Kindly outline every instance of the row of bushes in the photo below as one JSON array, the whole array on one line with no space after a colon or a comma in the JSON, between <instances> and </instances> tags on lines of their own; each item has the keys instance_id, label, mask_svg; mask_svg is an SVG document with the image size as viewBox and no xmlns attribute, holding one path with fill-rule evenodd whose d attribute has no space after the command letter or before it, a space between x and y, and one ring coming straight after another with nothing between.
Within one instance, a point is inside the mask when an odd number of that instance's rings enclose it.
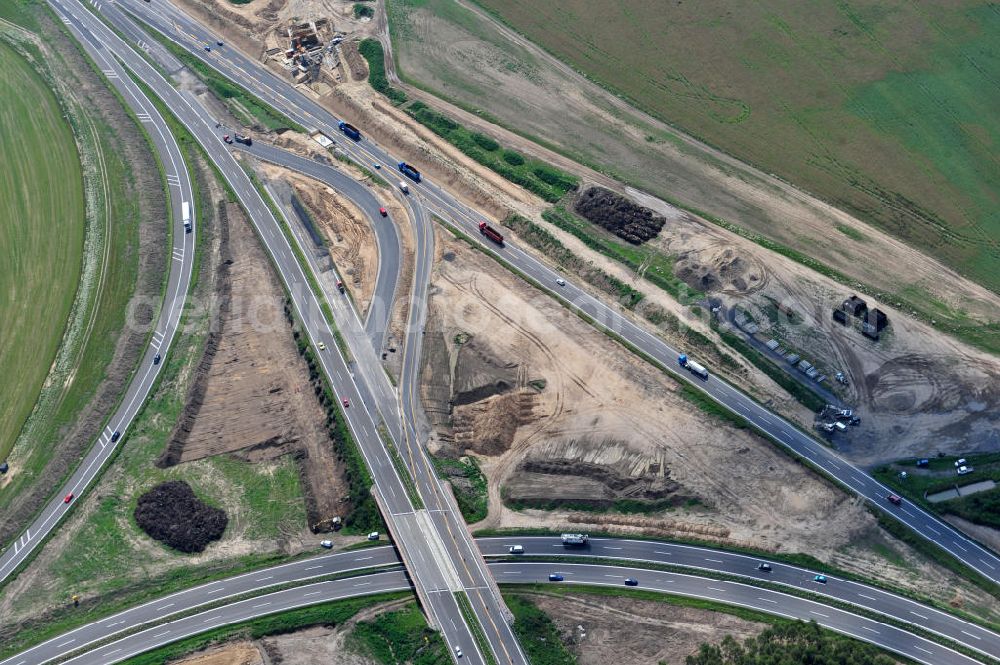
<instances>
[{"instance_id":1,"label":"row of bushes","mask_svg":"<svg viewBox=\"0 0 1000 665\"><path fill-rule=\"evenodd\" d=\"M420 101L415 101L405 111L417 121L426 126L470 157L510 181L521 186L549 202L557 201L568 192L577 188L579 179L538 160L527 158L513 150L506 149L489 136L469 130L446 116L430 108Z\"/></svg>"},{"instance_id":2,"label":"row of bushes","mask_svg":"<svg viewBox=\"0 0 1000 665\"><path fill-rule=\"evenodd\" d=\"M674 508L681 504L689 506L699 505L700 501L694 498L649 500L635 499L616 499L612 500L598 499L589 500L585 499L570 499L550 498L546 499L524 498L510 498L504 495L504 504L513 510L522 511L530 509L547 511L568 510L583 512L610 512L624 514L646 514L657 513Z\"/></svg>"},{"instance_id":3,"label":"row of bushes","mask_svg":"<svg viewBox=\"0 0 1000 665\"><path fill-rule=\"evenodd\" d=\"M385 531L384 525L376 502L370 491L373 481L359 448L353 438L340 411L339 404L322 374L305 337L299 330L295 329L293 334L299 353L306 362L309 372L309 380L326 415L325 424L338 458L344 465L352 510L344 519L344 528L350 531L359 533L375 530ZM292 318L290 305L286 302L285 308L286 316Z\"/></svg>"},{"instance_id":4,"label":"row of bushes","mask_svg":"<svg viewBox=\"0 0 1000 665\"><path fill-rule=\"evenodd\" d=\"M359 53L366 59L369 70L369 82L373 89L389 98L396 105L404 103L407 99L405 92L391 86L387 77L385 67L385 56L383 46L376 38L366 38L359 43Z\"/></svg>"}]
</instances>

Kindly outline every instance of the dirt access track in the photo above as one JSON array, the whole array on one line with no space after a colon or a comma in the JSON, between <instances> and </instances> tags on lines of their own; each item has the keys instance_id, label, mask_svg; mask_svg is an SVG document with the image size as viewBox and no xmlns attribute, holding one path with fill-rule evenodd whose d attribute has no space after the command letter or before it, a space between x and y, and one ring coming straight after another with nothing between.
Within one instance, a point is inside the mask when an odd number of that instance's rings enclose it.
<instances>
[{"instance_id":1,"label":"dirt access track","mask_svg":"<svg viewBox=\"0 0 1000 665\"><path fill-rule=\"evenodd\" d=\"M612 485L631 477L646 489L658 484L664 496L677 495L702 502L711 508L674 513L679 529L703 527L727 540L769 549L804 551L835 549L873 521L864 509L749 431L733 429L703 414L678 395L676 383L570 313L550 297L530 287L443 231L436 237L442 258L432 277L423 374L425 408L437 432L431 444L445 454L479 453L489 481L491 507L490 526L521 526L522 514L501 507L501 489L526 491L523 465L531 463L549 495L595 496L601 476ZM585 477L579 471L586 466L594 470ZM552 471L559 464L578 467Z\"/></svg>"}]
</instances>

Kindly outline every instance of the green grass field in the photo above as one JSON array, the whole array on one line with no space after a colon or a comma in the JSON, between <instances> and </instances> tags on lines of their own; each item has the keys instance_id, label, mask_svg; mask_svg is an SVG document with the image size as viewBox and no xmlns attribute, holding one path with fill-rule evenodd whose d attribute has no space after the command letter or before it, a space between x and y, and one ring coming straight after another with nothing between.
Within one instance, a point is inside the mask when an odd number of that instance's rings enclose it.
<instances>
[{"instance_id":1,"label":"green grass field","mask_svg":"<svg viewBox=\"0 0 1000 665\"><path fill-rule=\"evenodd\" d=\"M526 0L476 0L509 25L594 80L622 94L643 109L740 158L779 175L855 213L930 253L995 291L1000 289L1000 113L1000 12L996 5L977 1L937 4L853 0L835 3L772 0L747 5L723 1L661 4L650 0L611 4L594 0L557 0L543 4Z\"/></svg>"},{"instance_id":2,"label":"green grass field","mask_svg":"<svg viewBox=\"0 0 1000 665\"><path fill-rule=\"evenodd\" d=\"M0 460L7 455L33 407L60 343L79 283L85 221L82 171L74 137L57 100L42 78L10 47L0 42L0 146L5 165L0 172L0 274L0 374L4 379L4 398L0 403Z\"/></svg>"}]
</instances>

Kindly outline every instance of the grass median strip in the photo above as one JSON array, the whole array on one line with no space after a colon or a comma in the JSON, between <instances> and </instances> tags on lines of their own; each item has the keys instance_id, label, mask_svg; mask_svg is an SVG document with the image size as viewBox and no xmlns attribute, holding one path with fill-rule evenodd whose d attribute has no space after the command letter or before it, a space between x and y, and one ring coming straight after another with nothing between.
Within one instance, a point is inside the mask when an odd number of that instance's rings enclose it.
<instances>
[{"instance_id":1,"label":"grass median strip","mask_svg":"<svg viewBox=\"0 0 1000 665\"><path fill-rule=\"evenodd\" d=\"M234 83L184 48L144 22L143 29L154 39L160 43L197 76L214 94L218 96L237 117L248 126L257 124L271 131L285 129L289 129L303 133L307 133L306 129L242 87Z\"/></svg>"},{"instance_id":2,"label":"grass median strip","mask_svg":"<svg viewBox=\"0 0 1000 665\"><path fill-rule=\"evenodd\" d=\"M470 599L464 590L453 593L464 620L471 632L478 648L486 663L490 665L497 665L496 658L484 633L481 625L473 610Z\"/></svg>"},{"instance_id":3,"label":"grass median strip","mask_svg":"<svg viewBox=\"0 0 1000 665\"><path fill-rule=\"evenodd\" d=\"M344 623L363 609L381 603L408 597L410 592L394 592L363 597L334 601L296 609L210 630L198 635L181 640L122 661L122 665L161 665L212 645L239 638L248 639L258 639L270 635L283 633L318 625L335 625Z\"/></svg>"},{"instance_id":4,"label":"grass median strip","mask_svg":"<svg viewBox=\"0 0 1000 665\"><path fill-rule=\"evenodd\" d=\"M407 494L415 510L419 510L424 508L424 504L418 492L411 473L403 459L395 443L391 437L384 423L380 422L377 429L386 449L389 453L395 468L406 488Z\"/></svg>"},{"instance_id":5,"label":"grass median strip","mask_svg":"<svg viewBox=\"0 0 1000 665\"><path fill-rule=\"evenodd\" d=\"M317 576L292 582L269 584L263 583L253 590L225 597L214 597L199 604L190 606L184 610L168 611L153 620L130 626L122 626L122 630L112 633L108 637L87 645L78 647L74 651L63 654L62 659L68 659L88 652L110 643L163 624L171 623L191 616L208 612L250 599L266 596L288 590L320 583L353 578L394 569L400 569L398 563L381 566L374 566L356 570ZM101 621L113 615L109 614L96 621Z\"/></svg>"},{"instance_id":6,"label":"grass median strip","mask_svg":"<svg viewBox=\"0 0 1000 665\"><path fill-rule=\"evenodd\" d=\"M811 572L819 572L862 584L894 594L937 609L988 629L1000 632L1000 626L969 613L906 589L886 584L880 579L873 579L826 564L808 553L772 552L728 545L720 545L714 542L693 538L672 538L669 542L657 537L634 534L627 534L628 539L660 543L685 545L749 556L772 562L780 562L799 567ZM532 529L491 529L478 529L473 534L475 538L496 537L532 536L559 537L559 533L542 528ZM606 532L590 532L591 537L608 538L622 538L622 533Z\"/></svg>"}]
</instances>

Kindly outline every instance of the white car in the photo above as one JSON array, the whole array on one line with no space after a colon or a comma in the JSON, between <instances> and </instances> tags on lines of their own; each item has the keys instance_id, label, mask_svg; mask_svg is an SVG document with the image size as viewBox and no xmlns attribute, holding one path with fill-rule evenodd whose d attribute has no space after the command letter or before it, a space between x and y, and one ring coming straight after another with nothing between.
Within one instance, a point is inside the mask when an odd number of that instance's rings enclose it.
<instances>
[{"instance_id":1,"label":"white car","mask_svg":"<svg viewBox=\"0 0 1000 665\"><path fill-rule=\"evenodd\" d=\"M325 350L326 348L326 347L325 343L321 342L319 342L318 345L319 350Z\"/></svg>"},{"instance_id":2,"label":"white car","mask_svg":"<svg viewBox=\"0 0 1000 665\"><path fill-rule=\"evenodd\" d=\"M559 286L564 286L566 285L566 281L562 278L558 278L557 277L556 282Z\"/></svg>"},{"instance_id":3,"label":"white car","mask_svg":"<svg viewBox=\"0 0 1000 665\"><path fill-rule=\"evenodd\" d=\"M525 550L522 545L513 545L509 547L509 554L523 554Z\"/></svg>"},{"instance_id":4,"label":"white car","mask_svg":"<svg viewBox=\"0 0 1000 665\"><path fill-rule=\"evenodd\" d=\"M461 658L463 657L463 653L460 647L456 646L454 649L457 658Z\"/></svg>"},{"instance_id":5,"label":"white car","mask_svg":"<svg viewBox=\"0 0 1000 665\"><path fill-rule=\"evenodd\" d=\"M965 466L960 466L957 470L957 475L966 475L971 473L975 470L973 467Z\"/></svg>"},{"instance_id":6,"label":"white car","mask_svg":"<svg viewBox=\"0 0 1000 665\"><path fill-rule=\"evenodd\" d=\"M332 541L330 540L323 540L320 542L320 546L326 549L332 549L333 545Z\"/></svg>"},{"instance_id":7,"label":"white car","mask_svg":"<svg viewBox=\"0 0 1000 665\"><path fill-rule=\"evenodd\" d=\"M409 194L409 190L408 186L405 182L401 181L399 183L399 187L401 191L405 194Z\"/></svg>"},{"instance_id":8,"label":"white car","mask_svg":"<svg viewBox=\"0 0 1000 665\"><path fill-rule=\"evenodd\" d=\"M954 465L956 468L961 467L967 464L967 460L965 458L961 458L954 462Z\"/></svg>"},{"instance_id":9,"label":"white car","mask_svg":"<svg viewBox=\"0 0 1000 665\"><path fill-rule=\"evenodd\" d=\"M370 541L375 541L379 540L380 536L379 532L372 532L368 534L367 539Z\"/></svg>"}]
</instances>

